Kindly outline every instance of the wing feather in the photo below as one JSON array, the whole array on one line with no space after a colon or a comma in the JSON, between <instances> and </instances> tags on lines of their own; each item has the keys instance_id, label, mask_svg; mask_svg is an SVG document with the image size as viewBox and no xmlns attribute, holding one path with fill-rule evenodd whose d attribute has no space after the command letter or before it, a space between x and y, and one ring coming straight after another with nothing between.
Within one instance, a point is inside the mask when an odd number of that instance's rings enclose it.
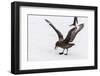
<instances>
[{"instance_id":1,"label":"wing feather","mask_svg":"<svg viewBox=\"0 0 100 76\"><path fill-rule=\"evenodd\" d=\"M66 43L68 43L70 41L72 34L76 29L75 27L71 29L68 33L64 41Z\"/></svg>"},{"instance_id":2,"label":"wing feather","mask_svg":"<svg viewBox=\"0 0 100 76\"><path fill-rule=\"evenodd\" d=\"M63 36L61 32L54 27L54 26L49 20L45 19L46 22L49 23L50 26L54 29L58 36L60 42L61 41L63 40Z\"/></svg>"},{"instance_id":3,"label":"wing feather","mask_svg":"<svg viewBox=\"0 0 100 76\"><path fill-rule=\"evenodd\" d=\"M77 25L79 26L78 30L77 27L72 28L68 33L68 34L64 41L66 43L72 42L75 38L79 31L81 31L84 26L84 24Z\"/></svg>"}]
</instances>

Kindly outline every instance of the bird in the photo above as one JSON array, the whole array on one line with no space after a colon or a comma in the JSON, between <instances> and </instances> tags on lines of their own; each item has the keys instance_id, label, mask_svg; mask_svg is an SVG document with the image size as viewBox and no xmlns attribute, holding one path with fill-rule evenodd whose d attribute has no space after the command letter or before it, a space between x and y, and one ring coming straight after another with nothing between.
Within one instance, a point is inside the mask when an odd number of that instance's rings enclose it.
<instances>
[{"instance_id":1,"label":"bird","mask_svg":"<svg viewBox=\"0 0 100 76\"><path fill-rule=\"evenodd\" d=\"M55 44L55 49L57 49L59 47L63 49L63 51L58 53L60 54L59 55L65 54L63 55L68 55L68 50L70 48L76 44L74 43L72 43L79 31L82 30L83 26L84 28L84 24L83 23L78 25L77 24L78 22L77 17L74 17L74 24L72 24L74 27L70 29L66 37L65 38L64 40L62 33L47 19L44 20L54 29L58 36L58 40ZM67 52L65 53L64 53L66 49Z\"/></svg>"}]
</instances>

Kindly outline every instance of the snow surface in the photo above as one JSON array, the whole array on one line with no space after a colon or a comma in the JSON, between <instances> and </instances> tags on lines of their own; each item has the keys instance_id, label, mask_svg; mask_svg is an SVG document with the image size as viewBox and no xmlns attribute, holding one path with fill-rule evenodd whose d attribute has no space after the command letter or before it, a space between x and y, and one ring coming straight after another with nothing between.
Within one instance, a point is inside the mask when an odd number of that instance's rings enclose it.
<instances>
[{"instance_id":1,"label":"snow surface","mask_svg":"<svg viewBox=\"0 0 100 76\"><path fill-rule=\"evenodd\" d=\"M70 48L69 47L68 55L59 55L58 52L64 50L60 48L59 48L56 50L54 49L56 41L58 40L58 37L56 33L51 27L44 19L46 19L50 20L59 31L63 34L64 38L66 37L68 32L72 27L67 25L69 25L73 23L73 21L74 17L69 17L69 16L64 17L56 16L44 16L32 15L28 15L28 61L48 61L52 60L50 61L57 60L65 60L72 59L70 60L75 59L73 60L78 59L87 59L88 57L88 25L87 27L88 23L88 18L80 17L78 17L78 20L79 24L82 23L84 23L84 27L77 35L74 41L72 42L75 43L75 46L74 46Z\"/></svg>"}]
</instances>

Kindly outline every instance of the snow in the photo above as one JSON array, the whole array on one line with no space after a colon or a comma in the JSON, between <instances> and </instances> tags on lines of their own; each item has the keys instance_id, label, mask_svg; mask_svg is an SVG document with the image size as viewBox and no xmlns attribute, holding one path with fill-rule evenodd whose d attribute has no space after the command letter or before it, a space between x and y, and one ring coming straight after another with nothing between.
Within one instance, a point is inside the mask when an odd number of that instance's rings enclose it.
<instances>
[{"instance_id":1,"label":"snow","mask_svg":"<svg viewBox=\"0 0 100 76\"><path fill-rule=\"evenodd\" d=\"M64 38L65 38L68 32L72 27L67 25L69 25L72 24L74 17L69 17L69 16L64 17L54 16L44 16L32 15L28 15L28 61L47 61L64 60L81 59L79 60L83 59L87 59L88 57L88 29L87 25L88 21L88 18L86 18L78 17L78 18L79 25L80 23L84 23L84 27L77 35L74 41L72 42L75 43L75 46L74 46L70 48L69 47L68 55L59 55L59 51L63 51L63 49L59 48L57 50L53 49L55 48L55 44L58 39L56 32L54 31L44 19L46 19L50 20L59 31L63 34Z\"/></svg>"}]
</instances>

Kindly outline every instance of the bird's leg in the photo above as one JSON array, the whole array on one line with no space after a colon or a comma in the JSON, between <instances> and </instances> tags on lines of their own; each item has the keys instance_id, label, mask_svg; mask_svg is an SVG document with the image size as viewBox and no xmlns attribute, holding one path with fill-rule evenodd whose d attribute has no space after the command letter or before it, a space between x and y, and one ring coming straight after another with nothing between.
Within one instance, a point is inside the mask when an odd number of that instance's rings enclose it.
<instances>
[{"instance_id":1,"label":"bird's leg","mask_svg":"<svg viewBox=\"0 0 100 76\"><path fill-rule=\"evenodd\" d=\"M64 55L68 55L68 48L67 51Z\"/></svg>"},{"instance_id":2,"label":"bird's leg","mask_svg":"<svg viewBox=\"0 0 100 76\"><path fill-rule=\"evenodd\" d=\"M60 56L61 55L63 54L65 49L64 48L62 52L59 52Z\"/></svg>"},{"instance_id":3,"label":"bird's leg","mask_svg":"<svg viewBox=\"0 0 100 76\"><path fill-rule=\"evenodd\" d=\"M68 48L67 50L67 55L68 53Z\"/></svg>"}]
</instances>

